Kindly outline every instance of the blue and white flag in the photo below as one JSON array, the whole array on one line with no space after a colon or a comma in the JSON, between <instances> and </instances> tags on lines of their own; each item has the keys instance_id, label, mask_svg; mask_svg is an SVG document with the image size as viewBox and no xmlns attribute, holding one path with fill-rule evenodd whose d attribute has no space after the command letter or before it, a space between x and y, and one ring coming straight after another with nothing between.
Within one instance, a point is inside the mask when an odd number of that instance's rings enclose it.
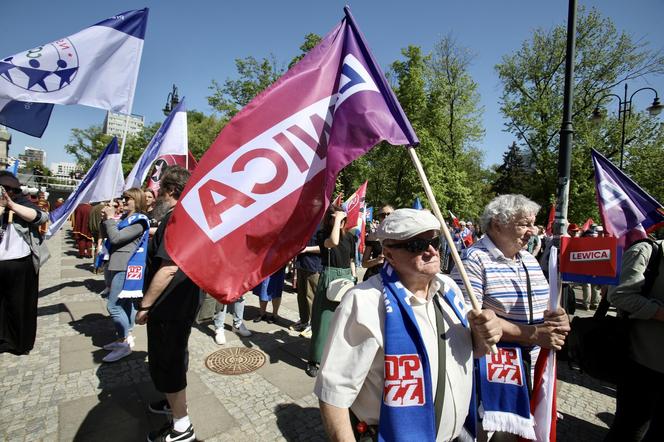
<instances>
[{"instance_id":1,"label":"blue and white flag","mask_svg":"<svg viewBox=\"0 0 664 442\"><path fill-rule=\"evenodd\" d=\"M187 116L185 102L183 98L167 117L146 148L128 176L125 183L125 189L136 187L141 187L150 169L150 166L160 157L167 154L176 155L188 155L188 149Z\"/></svg>"},{"instance_id":2,"label":"blue and white flag","mask_svg":"<svg viewBox=\"0 0 664 442\"><path fill-rule=\"evenodd\" d=\"M87 173L78 186L61 207L57 208L49 214L50 225L46 234L47 239L54 235L73 212L79 204L110 200L120 196L123 190L122 186L123 180L120 150L115 136Z\"/></svg>"},{"instance_id":3,"label":"blue and white flag","mask_svg":"<svg viewBox=\"0 0 664 442\"><path fill-rule=\"evenodd\" d=\"M36 137L41 137L48 124L53 107L53 104L24 102L0 98L0 124L29 135Z\"/></svg>"},{"instance_id":4,"label":"blue and white flag","mask_svg":"<svg viewBox=\"0 0 664 442\"><path fill-rule=\"evenodd\" d=\"M72 35L11 56L0 59L0 98L25 102L63 104L80 104L128 114L132 107L147 22L148 12L148 8L121 13Z\"/></svg>"},{"instance_id":5,"label":"blue and white flag","mask_svg":"<svg viewBox=\"0 0 664 442\"><path fill-rule=\"evenodd\" d=\"M6 170L10 171L14 176L18 176L18 171L19 161L17 160L15 160L13 165L11 166L7 165Z\"/></svg>"}]
</instances>

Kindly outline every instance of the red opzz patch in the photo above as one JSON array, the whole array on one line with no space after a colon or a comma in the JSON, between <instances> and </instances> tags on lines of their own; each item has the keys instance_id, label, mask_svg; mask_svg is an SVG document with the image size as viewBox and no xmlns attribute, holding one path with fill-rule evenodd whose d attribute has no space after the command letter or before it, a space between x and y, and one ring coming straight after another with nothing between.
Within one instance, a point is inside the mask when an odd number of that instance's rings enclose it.
<instances>
[{"instance_id":1,"label":"red opzz patch","mask_svg":"<svg viewBox=\"0 0 664 442\"><path fill-rule=\"evenodd\" d=\"M126 279L129 280L138 280L142 279L143 266L134 265L132 266L128 266L126 275Z\"/></svg>"},{"instance_id":2,"label":"red opzz patch","mask_svg":"<svg viewBox=\"0 0 664 442\"><path fill-rule=\"evenodd\" d=\"M418 354L408 354L404 355L385 355L385 376L383 401L386 405L395 407L423 405L425 403L424 380L424 375L422 365Z\"/></svg>"},{"instance_id":3,"label":"red opzz patch","mask_svg":"<svg viewBox=\"0 0 664 442\"><path fill-rule=\"evenodd\" d=\"M486 360L486 366L487 380L490 382L501 383L522 386L523 384L522 368L520 352L516 349L512 348L498 348L498 353L487 355Z\"/></svg>"}]
</instances>

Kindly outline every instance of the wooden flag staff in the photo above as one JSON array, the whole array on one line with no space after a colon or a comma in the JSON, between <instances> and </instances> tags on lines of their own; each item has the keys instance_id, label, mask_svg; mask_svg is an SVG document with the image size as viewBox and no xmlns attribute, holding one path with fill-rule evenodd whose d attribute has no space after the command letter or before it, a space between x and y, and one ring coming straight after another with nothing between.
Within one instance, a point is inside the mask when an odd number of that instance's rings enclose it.
<instances>
[{"instance_id":1,"label":"wooden flag staff","mask_svg":"<svg viewBox=\"0 0 664 442\"><path fill-rule=\"evenodd\" d=\"M454 244L447 225L442 215L421 163L413 147L406 147L414 164L425 191L431 207L434 214L441 224L443 234L448 244L455 265L459 270L467 294L471 302L473 310L478 312L481 311L481 307L474 293L467 274L463 266L459 255ZM496 354L497 350L496 346L492 344L491 349L492 353Z\"/></svg>"}]
</instances>

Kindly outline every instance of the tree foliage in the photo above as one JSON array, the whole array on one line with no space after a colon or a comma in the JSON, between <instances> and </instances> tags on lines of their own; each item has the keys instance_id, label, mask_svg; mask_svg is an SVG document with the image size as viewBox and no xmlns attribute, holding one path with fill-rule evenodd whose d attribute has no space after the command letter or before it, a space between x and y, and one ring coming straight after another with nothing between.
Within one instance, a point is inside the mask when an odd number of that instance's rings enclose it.
<instances>
[{"instance_id":1,"label":"tree foliage","mask_svg":"<svg viewBox=\"0 0 664 442\"><path fill-rule=\"evenodd\" d=\"M247 104L257 95L279 78L283 72L283 68L279 68L274 55L260 60L250 56L245 58L237 58L235 62L239 79L227 79L221 84L214 80L209 88L213 93L207 97L209 105L220 114L222 119L228 121L243 107Z\"/></svg>"},{"instance_id":2,"label":"tree foliage","mask_svg":"<svg viewBox=\"0 0 664 442\"><path fill-rule=\"evenodd\" d=\"M660 51L651 51L643 41L636 41L627 33L618 31L612 21L593 9L588 12L582 9L579 14L577 28L573 110L574 140L569 218L575 222L597 213L591 177L590 147L595 147L616 162L620 149L619 137L620 128L615 119L605 122L599 129L591 125L588 118L600 97L625 81L664 73L664 57ZM522 192L541 204L551 201L556 193L559 134L562 117L566 34L566 28L560 24L551 30L538 29L515 53L505 56L496 68L503 85L500 110L507 119L506 130L515 135L530 163L525 165L532 169L530 184L523 187ZM629 132L633 138L632 147L646 145L661 152L661 143L656 147L661 135L661 127L646 133L640 130ZM641 157L629 148L633 170L649 169L646 163L633 164ZM646 117L634 115L633 122L643 122Z\"/></svg>"}]
</instances>

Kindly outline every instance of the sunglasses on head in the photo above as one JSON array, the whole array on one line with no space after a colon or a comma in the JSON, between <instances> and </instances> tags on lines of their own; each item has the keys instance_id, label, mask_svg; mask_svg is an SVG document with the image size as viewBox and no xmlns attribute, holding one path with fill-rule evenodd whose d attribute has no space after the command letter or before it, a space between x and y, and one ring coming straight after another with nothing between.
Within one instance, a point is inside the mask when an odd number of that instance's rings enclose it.
<instances>
[{"instance_id":1,"label":"sunglasses on head","mask_svg":"<svg viewBox=\"0 0 664 442\"><path fill-rule=\"evenodd\" d=\"M438 250L440 243L440 235L430 239L416 238L409 241L403 243L391 244L386 246L390 248L404 249L411 253L422 253L428 250L429 246L433 246L434 249Z\"/></svg>"}]
</instances>

